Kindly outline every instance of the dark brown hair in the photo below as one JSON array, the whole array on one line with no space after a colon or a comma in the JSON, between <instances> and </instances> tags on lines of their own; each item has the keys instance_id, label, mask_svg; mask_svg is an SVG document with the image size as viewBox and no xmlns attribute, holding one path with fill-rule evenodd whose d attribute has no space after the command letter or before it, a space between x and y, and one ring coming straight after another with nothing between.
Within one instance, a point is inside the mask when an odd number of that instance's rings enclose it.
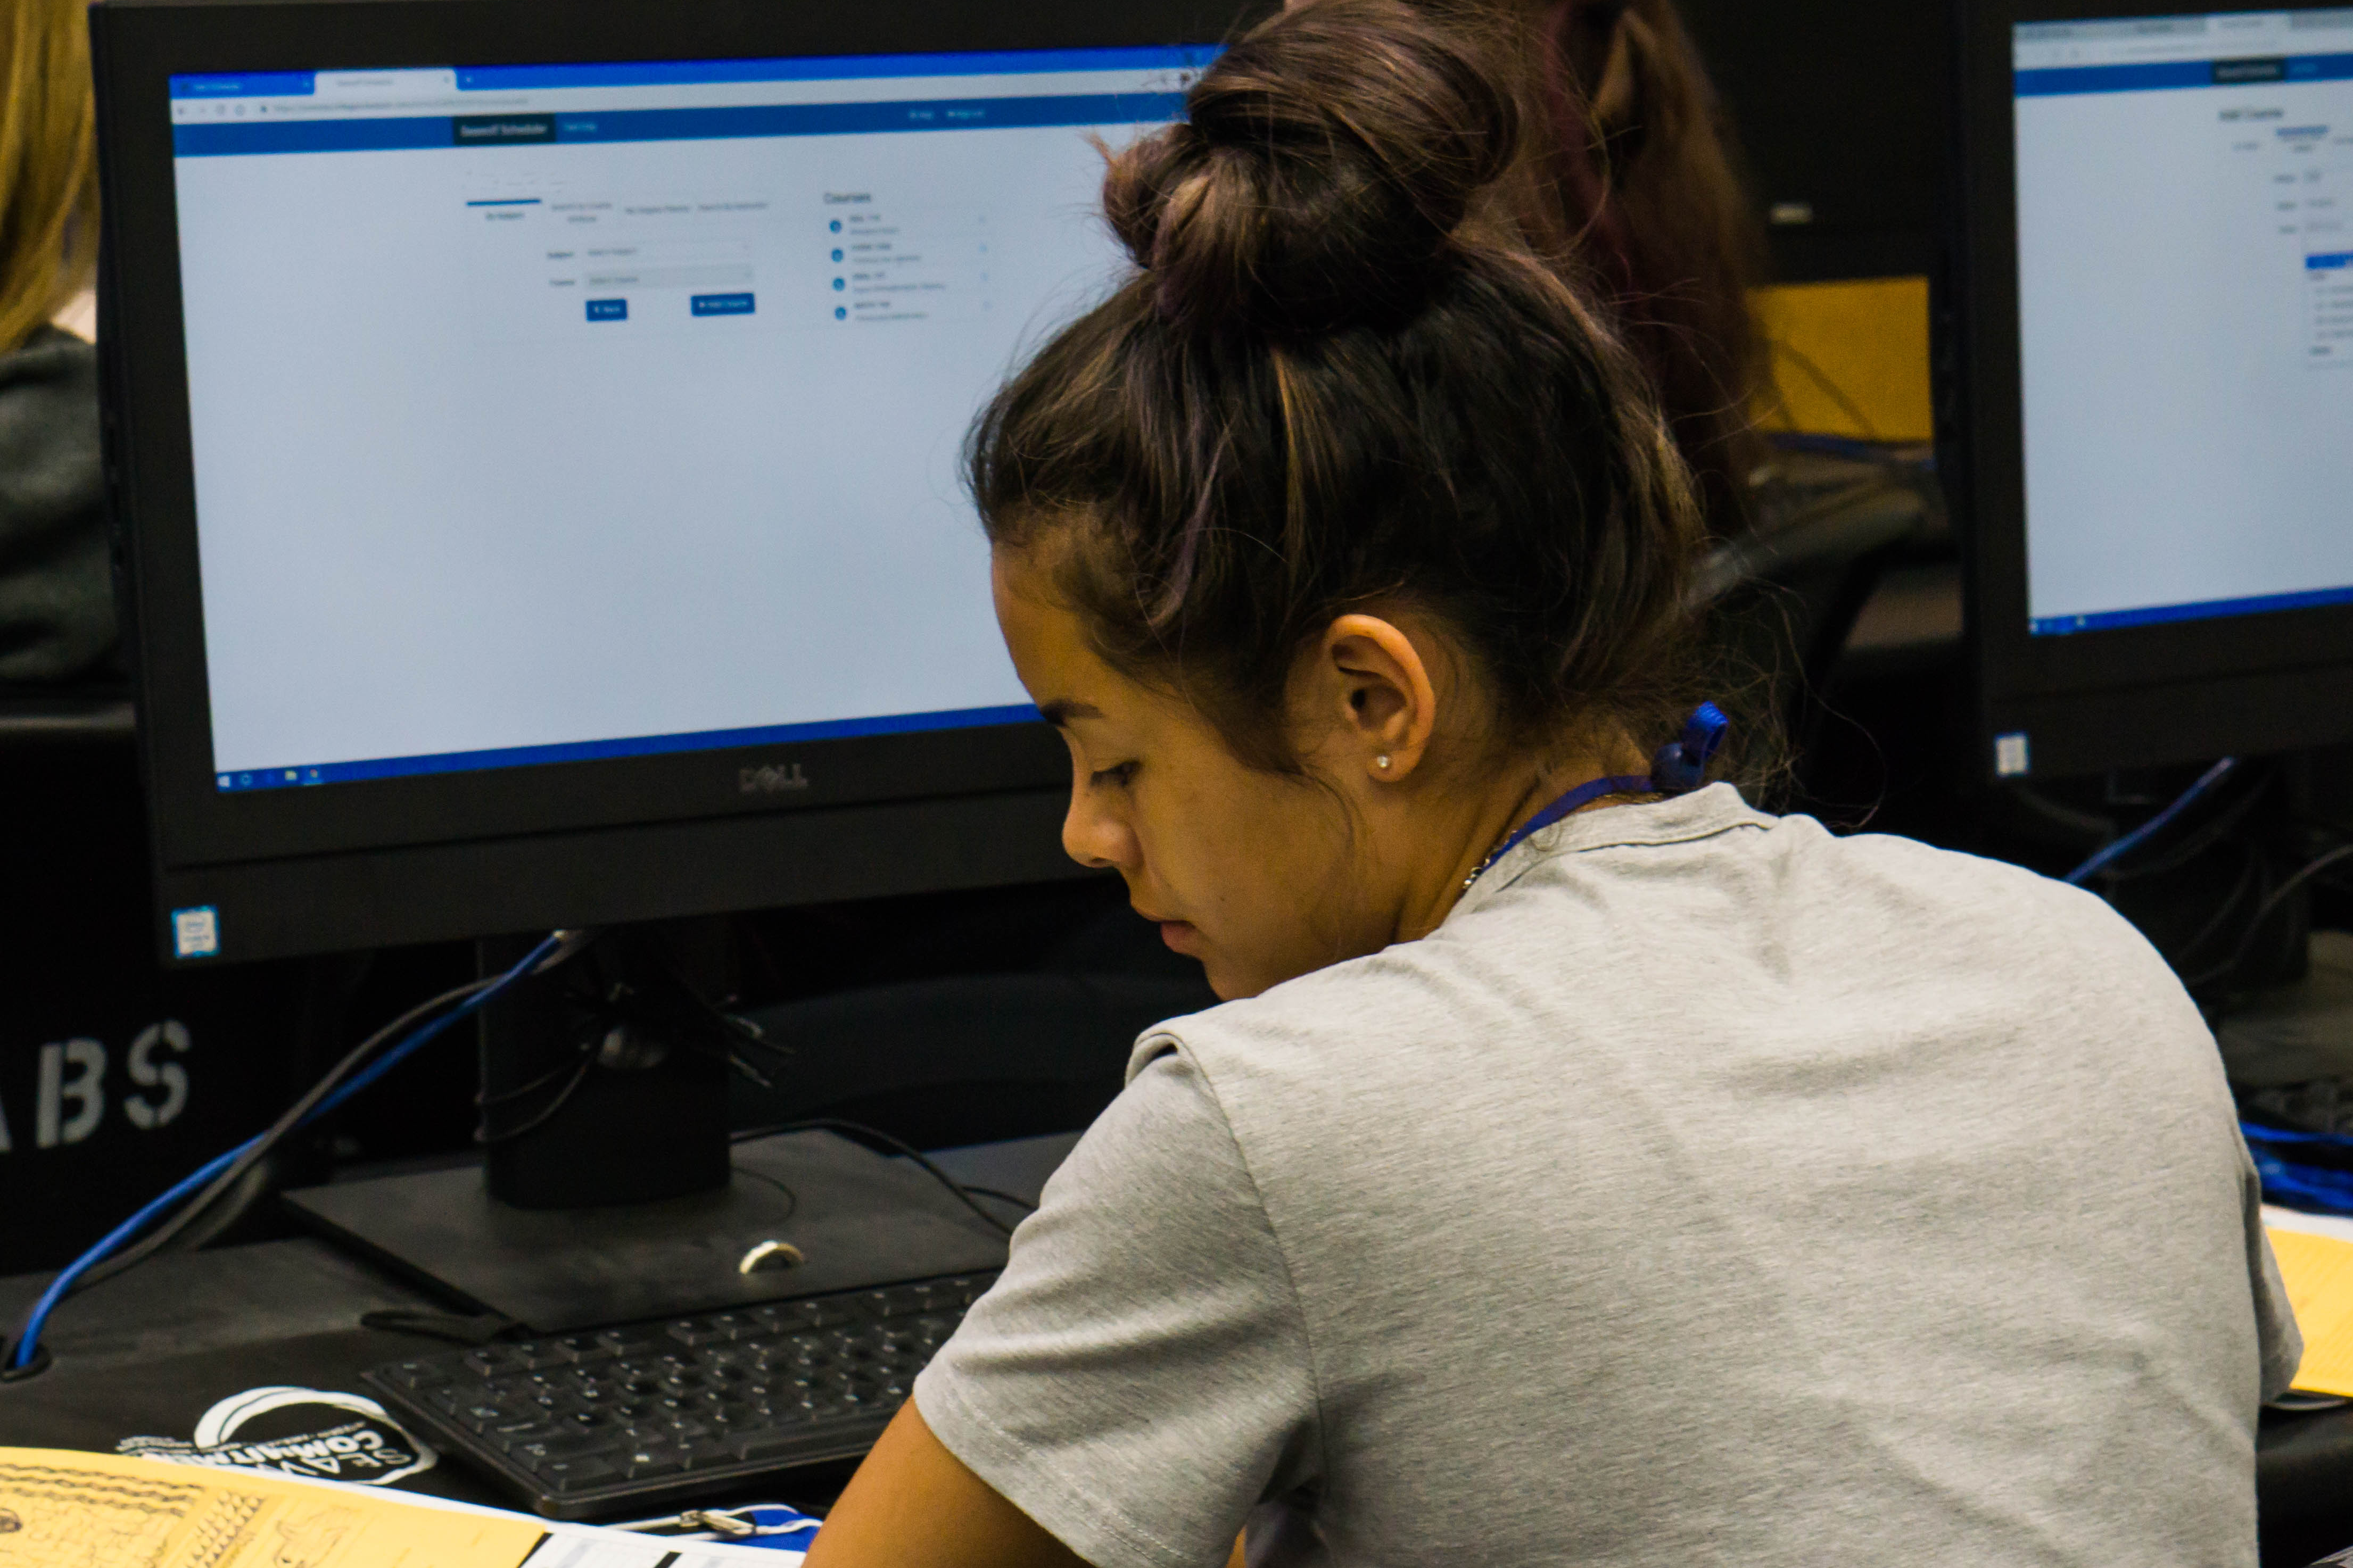
<instances>
[{"instance_id":1,"label":"dark brown hair","mask_svg":"<svg viewBox=\"0 0 2353 1568\"><path fill-rule=\"evenodd\" d=\"M1685 470L1630 357L1557 273L1524 243L1501 190L1521 163L1522 110L1481 39L1397 0L1316 0L1253 29L1208 69L1187 97L1187 118L1113 159L1103 205L1138 269L1109 300L1060 333L997 395L970 439L971 481L993 545L1033 552L1113 666L1187 695L1247 761L1289 770L1285 696L1297 659L1336 616L1401 602L1442 624L1493 700L1495 742L1527 749L1620 728L1649 748L1670 737L1694 691L1684 594L1702 536Z\"/></svg>"},{"instance_id":2,"label":"dark brown hair","mask_svg":"<svg viewBox=\"0 0 2353 1568\"><path fill-rule=\"evenodd\" d=\"M1672 430L1698 476L1709 521L1719 533L1739 532L1748 520L1748 474L1769 456L1749 416L1766 362L1747 294L1763 271L1763 233L1736 170L1731 127L1672 0L1478 0L1482 6L1525 33L1513 56L1530 71L1525 86L1545 122L1542 177L1530 188L1536 200L1525 216L1532 232L1547 236L1615 318L1656 388Z\"/></svg>"}]
</instances>

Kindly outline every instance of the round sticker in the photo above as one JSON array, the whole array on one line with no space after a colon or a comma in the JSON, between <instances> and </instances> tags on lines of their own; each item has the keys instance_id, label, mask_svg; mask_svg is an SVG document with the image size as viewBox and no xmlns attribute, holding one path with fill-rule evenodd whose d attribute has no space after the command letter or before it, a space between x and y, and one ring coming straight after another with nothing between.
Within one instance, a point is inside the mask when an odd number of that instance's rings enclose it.
<instances>
[{"instance_id":1,"label":"round sticker","mask_svg":"<svg viewBox=\"0 0 2353 1568\"><path fill-rule=\"evenodd\" d=\"M196 1423L191 1441L151 1436L130 1436L117 1445L122 1454L191 1464L273 1471L295 1477L382 1486L435 1467L438 1453L405 1429L375 1400L357 1394L280 1385L251 1389L216 1403Z\"/></svg>"}]
</instances>

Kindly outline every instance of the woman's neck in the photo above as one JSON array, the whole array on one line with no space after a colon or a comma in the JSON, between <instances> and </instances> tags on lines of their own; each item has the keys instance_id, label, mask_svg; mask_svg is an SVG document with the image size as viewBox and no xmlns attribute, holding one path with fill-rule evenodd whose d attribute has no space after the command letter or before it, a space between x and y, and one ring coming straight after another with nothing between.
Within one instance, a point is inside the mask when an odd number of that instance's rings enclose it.
<instances>
[{"instance_id":1,"label":"woman's neck","mask_svg":"<svg viewBox=\"0 0 2353 1568\"><path fill-rule=\"evenodd\" d=\"M1650 767L1632 741L1621 735L1606 743L1481 770L1489 783L1466 802L1458 795L1451 801L1452 821L1432 836L1433 853L1417 859L1399 922L1398 941L1419 940L1440 925L1482 870L1517 831L1568 793L1598 778L1648 776ZM1600 809L1642 796L1630 793L1605 794L1575 808L1578 812Z\"/></svg>"}]
</instances>

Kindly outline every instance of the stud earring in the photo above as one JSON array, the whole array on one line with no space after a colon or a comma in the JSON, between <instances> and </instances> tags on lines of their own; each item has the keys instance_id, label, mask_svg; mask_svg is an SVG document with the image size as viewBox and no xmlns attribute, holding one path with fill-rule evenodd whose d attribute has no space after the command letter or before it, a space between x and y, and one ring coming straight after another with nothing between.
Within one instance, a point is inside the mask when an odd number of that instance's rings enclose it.
<instances>
[{"instance_id":1,"label":"stud earring","mask_svg":"<svg viewBox=\"0 0 2353 1568\"><path fill-rule=\"evenodd\" d=\"M1391 757L1387 754L1378 754L1375 759L1377 767L1383 770L1388 769L1391 764Z\"/></svg>"}]
</instances>

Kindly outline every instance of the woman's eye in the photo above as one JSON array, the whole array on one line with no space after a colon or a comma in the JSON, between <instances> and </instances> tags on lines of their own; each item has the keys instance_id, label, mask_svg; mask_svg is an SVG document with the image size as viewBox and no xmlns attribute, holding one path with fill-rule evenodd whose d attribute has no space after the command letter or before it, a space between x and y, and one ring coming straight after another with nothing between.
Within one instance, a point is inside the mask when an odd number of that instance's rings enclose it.
<instances>
[{"instance_id":1,"label":"woman's eye","mask_svg":"<svg viewBox=\"0 0 2353 1568\"><path fill-rule=\"evenodd\" d=\"M1093 772L1090 775L1090 783L1096 787L1124 787L1132 779L1138 765L1133 762L1126 762L1109 768Z\"/></svg>"}]
</instances>

